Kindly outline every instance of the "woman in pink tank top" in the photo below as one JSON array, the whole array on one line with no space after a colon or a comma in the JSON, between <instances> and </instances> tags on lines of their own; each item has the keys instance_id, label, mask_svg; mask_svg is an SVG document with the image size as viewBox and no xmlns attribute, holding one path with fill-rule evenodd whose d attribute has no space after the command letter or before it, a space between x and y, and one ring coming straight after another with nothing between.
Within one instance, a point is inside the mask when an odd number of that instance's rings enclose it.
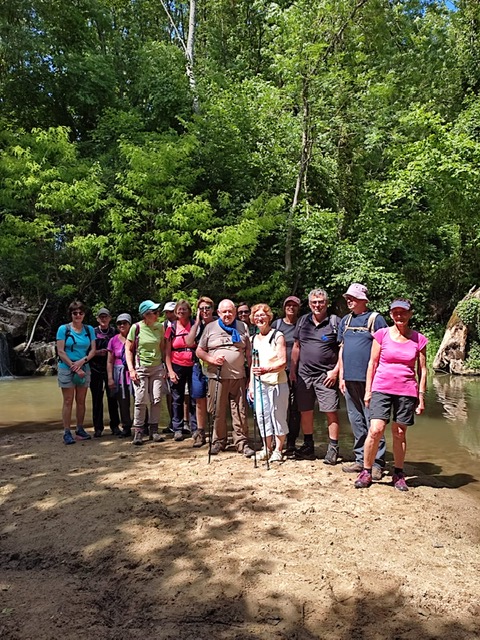
<instances>
[{"instance_id":1,"label":"woman in pink tank top","mask_svg":"<svg viewBox=\"0 0 480 640\"><path fill-rule=\"evenodd\" d=\"M409 327L409 322L412 316L412 306L409 300L398 298L390 304L390 316L394 323L392 327L381 329L374 333L371 354L367 373L365 399L365 404L370 410L370 429L365 443L364 468L355 482L355 488L368 488L372 483L372 467L380 440L393 413L392 429L394 462L393 487L401 491L408 491L403 468L406 450L406 433L407 427L414 424L414 416L422 413L425 407L424 400L427 373L426 364L426 352L427 338Z\"/></svg>"}]
</instances>

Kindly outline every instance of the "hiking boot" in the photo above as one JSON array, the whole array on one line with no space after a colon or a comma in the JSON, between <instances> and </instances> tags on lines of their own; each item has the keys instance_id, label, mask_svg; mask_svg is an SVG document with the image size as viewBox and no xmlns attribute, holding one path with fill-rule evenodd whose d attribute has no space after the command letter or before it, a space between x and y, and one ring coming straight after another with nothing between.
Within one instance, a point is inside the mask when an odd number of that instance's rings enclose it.
<instances>
[{"instance_id":1,"label":"hiking boot","mask_svg":"<svg viewBox=\"0 0 480 640\"><path fill-rule=\"evenodd\" d=\"M409 490L403 473L398 473L400 474L394 474L392 480L393 485L395 489L405 492Z\"/></svg>"},{"instance_id":2,"label":"hiking boot","mask_svg":"<svg viewBox=\"0 0 480 640\"><path fill-rule=\"evenodd\" d=\"M331 465L335 465L337 462L339 451L339 447L336 445L329 444L327 450L326 454L323 461L325 465L326 464Z\"/></svg>"},{"instance_id":3,"label":"hiking boot","mask_svg":"<svg viewBox=\"0 0 480 640\"><path fill-rule=\"evenodd\" d=\"M210 453L212 455L218 455L219 453L224 451L224 449L221 443L220 442L216 442L211 446Z\"/></svg>"},{"instance_id":4,"label":"hiking boot","mask_svg":"<svg viewBox=\"0 0 480 640\"><path fill-rule=\"evenodd\" d=\"M153 442L160 443L165 441L165 439L157 432L156 432L152 434L151 439Z\"/></svg>"},{"instance_id":5,"label":"hiking boot","mask_svg":"<svg viewBox=\"0 0 480 640\"><path fill-rule=\"evenodd\" d=\"M148 425L144 425L143 429L142 427L142 432L144 436L149 437L150 434L149 427Z\"/></svg>"},{"instance_id":6,"label":"hiking boot","mask_svg":"<svg viewBox=\"0 0 480 640\"><path fill-rule=\"evenodd\" d=\"M247 445L245 445L241 453L247 458L251 458L252 457L255 455L255 451L250 447Z\"/></svg>"},{"instance_id":7,"label":"hiking boot","mask_svg":"<svg viewBox=\"0 0 480 640\"><path fill-rule=\"evenodd\" d=\"M133 441L132 439L132 444L138 446L143 445L143 429L135 429L134 434Z\"/></svg>"},{"instance_id":8,"label":"hiking boot","mask_svg":"<svg viewBox=\"0 0 480 640\"><path fill-rule=\"evenodd\" d=\"M72 434L70 430L66 431L65 430L63 437L63 441L65 445L75 444L75 439Z\"/></svg>"},{"instance_id":9,"label":"hiking boot","mask_svg":"<svg viewBox=\"0 0 480 640\"><path fill-rule=\"evenodd\" d=\"M193 434L193 448L199 448L206 444L206 435L204 430L200 429L197 429Z\"/></svg>"},{"instance_id":10,"label":"hiking boot","mask_svg":"<svg viewBox=\"0 0 480 640\"><path fill-rule=\"evenodd\" d=\"M271 458L271 451L265 448L264 448L258 453L257 458L260 461L264 461Z\"/></svg>"},{"instance_id":11,"label":"hiking boot","mask_svg":"<svg viewBox=\"0 0 480 640\"><path fill-rule=\"evenodd\" d=\"M354 462L352 463L346 463L342 465L342 471L346 473L361 473L363 470L363 464L360 462Z\"/></svg>"},{"instance_id":12,"label":"hiking boot","mask_svg":"<svg viewBox=\"0 0 480 640\"><path fill-rule=\"evenodd\" d=\"M111 428L111 432L113 436L119 436L121 435L121 431L119 427L118 426L116 427Z\"/></svg>"},{"instance_id":13,"label":"hiking boot","mask_svg":"<svg viewBox=\"0 0 480 640\"><path fill-rule=\"evenodd\" d=\"M94 438L98 438L102 437L102 433L104 433L100 430L95 430L94 433Z\"/></svg>"},{"instance_id":14,"label":"hiking boot","mask_svg":"<svg viewBox=\"0 0 480 640\"><path fill-rule=\"evenodd\" d=\"M83 427L78 427L75 431L75 435L77 440L90 440L91 438L90 434L88 432L87 433Z\"/></svg>"},{"instance_id":15,"label":"hiking boot","mask_svg":"<svg viewBox=\"0 0 480 640\"><path fill-rule=\"evenodd\" d=\"M123 427L123 428L118 435L118 437L123 438L127 438L131 437L132 433L131 427Z\"/></svg>"},{"instance_id":16,"label":"hiking boot","mask_svg":"<svg viewBox=\"0 0 480 640\"><path fill-rule=\"evenodd\" d=\"M295 448L294 457L297 460L314 460L316 459L314 446L314 442L306 442L300 447L296 449Z\"/></svg>"},{"instance_id":17,"label":"hiking boot","mask_svg":"<svg viewBox=\"0 0 480 640\"><path fill-rule=\"evenodd\" d=\"M372 476L368 471L364 470L359 474L359 475L354 484L355 488L367 488L371 486L372 482Z\"/></svg>"},{"instance_id":18,"label":"hiking boot","mask_svg":"<svg viewBox=\"0 0 480 640\"><path fill-rule=\"evenodd\" d=\"M174 441L179 442L183 441L184 440L184 436L182 430L179 430L174 432Z\"/></svg>"},{"instance_id":19,"label":"hiking boot","mask_svg":"<svg viewBox=\"0 0 480 640\"><path fill-rule=\"evenodd\" d=\"M272 462L283 462L283 457L282 452L276 449L271 454L269 461Z\"/></svg>"},{"instance_id":20,"label":"hiking boot","mask_svg":"<svg viewBox=\"0 0 480 640\"><path fill-rule=\"evenodd\" d=\"M167 434L175 433L174 432L173 427L169 426L162 429L162 433Z\"/></svg>"},{"instance_id":21,"label":"hiking boot","mask_svg":"<svg viewBox=\"0 0 480 640\"><path fill-rule=\"evenodd\" d=\"M383 470L382 468L378 466L374 466L372 470L372 478L374 481L378 481L382 480L383 474Z\"/></svg>"},{"instance_id":22,"label":"hiking boot","mask_svg":"<svg viewBox=\"0 0 480 640\"><path fill-rule=\"evenodd\" d=\"M287 445L287 448L286 448L284 453L285 457L289 458L293 458L295 455L296 448L294 444L290 444L292 445Z\"/></svg>"}]
</instances>

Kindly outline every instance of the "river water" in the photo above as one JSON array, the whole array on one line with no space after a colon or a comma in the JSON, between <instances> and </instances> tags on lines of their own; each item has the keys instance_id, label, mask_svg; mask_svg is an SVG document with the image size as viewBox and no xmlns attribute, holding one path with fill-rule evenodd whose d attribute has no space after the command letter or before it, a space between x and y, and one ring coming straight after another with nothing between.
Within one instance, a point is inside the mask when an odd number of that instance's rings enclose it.
<instances>
[{"instance_id":1,"label":"river water","mask_svg":"<svg viewBox=\"0 0 480 640\"><path fill-rule=\"evenodd\" d=\"M440 375L430 376L426 398L426 411L408 431L408 447L406 461L419 469L436 483L448 488L457 488L471 493L480 501L480 379ZM28 433L60 429L61 395L56 378L41 377L35 378L0 379L0 436L13 432ZM351 452L352 439L346 414L343 408L341 414L341 452ZM325 443L326 427L320 416L316 427L318 443ZM391 437L387 429L388 452L391 452ZM87 428L90 424L90 404L87 408Z\"/></svg>"}]
</instances>

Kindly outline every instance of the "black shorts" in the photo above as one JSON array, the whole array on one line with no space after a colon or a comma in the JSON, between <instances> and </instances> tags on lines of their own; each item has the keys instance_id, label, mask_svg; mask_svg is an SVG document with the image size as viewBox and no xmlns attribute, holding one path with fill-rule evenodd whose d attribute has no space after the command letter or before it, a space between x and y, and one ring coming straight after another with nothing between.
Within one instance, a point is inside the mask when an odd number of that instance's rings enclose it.
<instances>
[{"instance_id":1,"label":"black shorts","mask_svg":"<svg viewBox=\"0 0 480 640\"><path fill-rule=\"evenodd\" d=\"M382 420L388 423L393 409L393 421L406 426L410 426L414 424L415 410L418 404L418 398L409 396L401 396L373 391L370 403L370 419L377 419Z\"/></svg>"},{"instance_id":2,"label":"black shorts","mask_svg":"<svg viewBox=\"0 0 480 640\"><path fill-rule=\"evenodd\" d=\"M339 393L337 384L333 387L326 387L323 383L327 374L322 374L317 377L297 377L297 383L296 394L298 410L301 412L314 410L315 399L318 403L320 412L334 412L338 410L339 404Z\"/></svg>"}]
</instances>

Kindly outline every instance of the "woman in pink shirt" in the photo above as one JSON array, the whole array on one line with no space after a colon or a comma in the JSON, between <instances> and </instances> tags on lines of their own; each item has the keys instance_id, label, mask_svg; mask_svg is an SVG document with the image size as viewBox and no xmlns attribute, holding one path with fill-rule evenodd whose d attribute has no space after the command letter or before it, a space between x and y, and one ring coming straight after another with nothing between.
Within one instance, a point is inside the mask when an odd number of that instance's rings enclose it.
<instances>
[{"instance_id":1,"label":"woman in pink shirt","mask_svg":"<svg viewBox=\"0 0 480 640\"><path fill-rule=\"evenodd\" d=\"M196 346L190 347L186 342L192 327L191 314L191 305L185 300L179 300L175 307L176 320L167 329L165 333L165 359L169 377L172 399L172 424L174 432L174 441L183 441L184 411L185 390L187 384L190 391L192 384L192 374L195 361L194 357ZM195 399L189 394L189 418L191 431L194 437L197 430L196 409Z\"/></svg>"},{"instance_id":2,"label":"woman in pink shirt","mask_svg":"<svg viewBox=\"0 0 480 640\"><path fill-rule=\"evenodd\" d=\"M412 316L412 307L409 300L398 298L390 304L390 316L394 323L392 327L381 329L374 333L371 354L367 372L365 398L365 405L370 408L370 429L365 443L364 468L355 482L355 488L368 488L372 483L372 467L381 438L393 412L392 428L394 463L393 486L400 491L408 491L403 470L406 448L406 433L407 427L414 424L414 414L420 415L424 410L424 397L426 386L426 352L427 338L409 327L409 322Z\"/></svg>"}]
</instances>

